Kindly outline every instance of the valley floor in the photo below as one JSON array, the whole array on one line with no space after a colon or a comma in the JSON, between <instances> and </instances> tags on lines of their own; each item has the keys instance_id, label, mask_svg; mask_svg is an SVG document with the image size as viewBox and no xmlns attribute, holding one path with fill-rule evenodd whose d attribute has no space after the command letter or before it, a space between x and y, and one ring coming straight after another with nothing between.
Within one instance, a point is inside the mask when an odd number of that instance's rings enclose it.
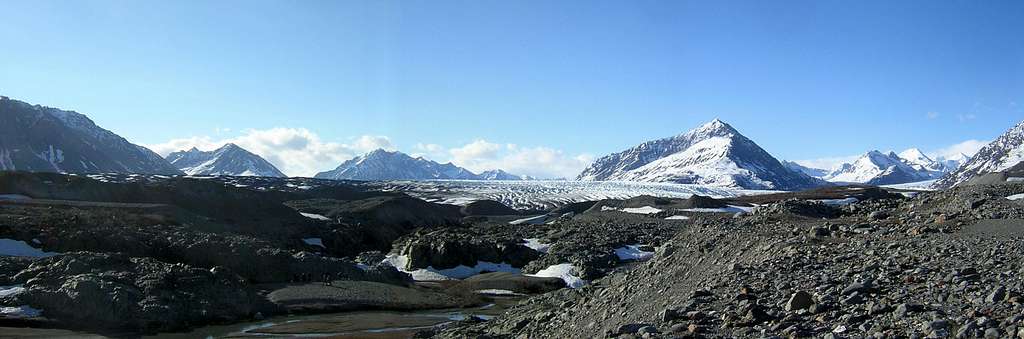
<instances>
[{"instance_id":1,"label":"valley floor","mask_svg":"<svg viewBox=\"0 0 1024 339\"><path fill-rule=\"evenodd\" d=\"M137 178L128 183L71 176L0 174L1 192L15 198L0 201L0 241L20 257L0 257L0 330L30 326L4 333L20 337L74 336L84 333L170 338L203 336L230 337L279 336L497 338L690 337L1010 337L1024 335L1024 204L1022 183L962 187L938 192L864 186L834 187L798 192L699 191L687 186L493 182L335 183L312 180L232 178ZM407 197L404 192L427 199L473 198L456 206ZM526 201L527 212L482 197ZM664 196L634 195L660 191Z\"/></svg>"}]
</instances>

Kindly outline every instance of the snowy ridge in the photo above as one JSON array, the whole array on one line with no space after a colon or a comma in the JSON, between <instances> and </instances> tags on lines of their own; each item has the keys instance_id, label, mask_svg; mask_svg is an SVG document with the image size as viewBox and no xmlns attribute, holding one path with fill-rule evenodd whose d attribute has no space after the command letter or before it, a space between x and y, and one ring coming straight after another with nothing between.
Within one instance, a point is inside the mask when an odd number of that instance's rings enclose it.
<instances>
[{"instance_id":1,"label":"snowy ridge","mask_svg":"<svg viewBox=\"0 0 1024 339\"><path fill-rule=\"evenodd\" d=\"M86 116L76 112L30 104L2 97L0 101L0 170L16 170L71 173L110 173L180 174L180 172L155 153L144 147L133 144L114 133L98 126Z\"/></svg>"},{"instance_id":2,"label":"snowy ridge","mask_svg":"<svg viewBox=\"0 0 1024 339\"><path fill-rule=\"evenodd\" d=\"M866 153L852 163L842 164L835 169L824 178L829 181L844 183L862 183L874 185L880 185L895 184L928 180L938 176L934 172L926 170L919 170L893 152L886 154L874 150ZM917 161L924 161L918 157ZM934 164L929 162L929 166Z\"/></svg>"},{"instance_id":3,"label":"snowy ridge","mask_svg":"<svg viewBox=\"0 0 1024 339\"><path fill-rule=\"evenodd\" d=\"M874 185L891 185L920 182L937 179L963 162L967 157L962 154L955 157L933 159L915 147L896 154L895 152L883 153L876 150L869 151L850 163L843 163L829 170L824 170L805 167L795 163L786 163L792 169L801 171L831 182L840 183L858 183Z\"/></svg>"},{"instance_id":4,"label":"snowy ridge","mask_svg":"<svg viewBox=\"0 0 1024 339\"><path fill-rule=\"evenodd\" d=\"M586 181L616 181L665 182L734 188L770 190L796 190L825 185L825 182L800 172L791 170L729 125L716 119L682 135L646 142L630 149L600 158L581 173L576 179Z\"/></svg>"},{"instance_id":5,"label":"snowy ridge","mask_svg":"<svg viewBox=\"0 0 1024 339\"><path fill-rule=\"evenodd\" d=\"M392 180L521 180L524 178L499 170L488 171L478 175L469 170L450 163L441 164L421 157L414 158L401 152L379 149L344 162L333 170L316 174L314 178L338 180L354 180L369 181Z\"/></svg>"},{"instance_id":6,"label":"snowy ridge","mask_svg":"<svg viewBox=\"0 0 1024 339\"><path fill-rule=\"evenodd\" d=\"M214 151L206 152L193 148L187 151L174 152L168 155L167 160L173 165L189 175L219 175L242 176L281 177L287 176L263 158L244 149L234 144L229 143Z\"/></svg>"},{"instance_id":7,"label":"snowy ridge","mask_svg":"<svg viewBox=\"0 0 1024 339\"><path fill-rule=\"evenodd\" d=\"M1024 159L1024 122L1021 122L984 147L959 168L945 176L935 184L937 188L948 188L967 181L975 177L989 173L1005 171L1021 163Z\"/></svg>"}]
</instances>

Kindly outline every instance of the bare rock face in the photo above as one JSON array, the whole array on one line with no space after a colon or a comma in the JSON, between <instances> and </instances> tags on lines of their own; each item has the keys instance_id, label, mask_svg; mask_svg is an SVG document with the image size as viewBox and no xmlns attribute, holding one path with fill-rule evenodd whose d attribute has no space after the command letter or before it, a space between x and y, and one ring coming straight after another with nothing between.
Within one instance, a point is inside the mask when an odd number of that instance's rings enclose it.
<instances>
[{"instance_id":1,"label":"bare rock face","mask_svg":"<svg viewBox=\"0 0 1024 339\"><path fill-rule=\"evenodd\" d=\"M222 267L207 270L182 264L170 264L150 258L134 258L116 254L105 254L86 252L76 252L39 260L17 275L14 280L25 281L25 292L17 296L22 302L42 310L46 316L75 327L111 330L115 329L148 332L176 330L199 324L235 321L249 318L256 308L257 296L251 287L239 276Z\"/></svg>"},{"instance_id":2,"label":"bare rock face","mask_svg":"<svg viewBox=\"0 0 1024 339\"><path fill-rule=\"evenodd\" d=\"M157 174L180 174L182 173L158 155L145 147L133 144L112 132L98 126L86 116L76 112L30 104L0 96L0 170L15 171L78 173L134 173Z\"/></svg>"},{"instance_id":3,"label":"bare rock face","mask_svg":"<svg viewBox=\"0 0 1024 339\"><path fill-rule=\"evenodd\" d=\"M499 202L491 200L482 200L478 201L475 201L464 206L459 210L463 215L470 216L492 216L515 215L520 213L517 211Z\"/></svg>"},{"instance_id":4,"label":"bare rock face","mask_svg":"<svg viewBox=\"0 0 1024 339\"><path fill-rule=\"evenodd\" d=\"M461 265L473 267L480 261L496 263L507 263L515 267L522 267L539 257L539 253L520 244L509 241L486 240L470 238L463 234L455 232L437 231L407 242L400 251L409 257L408 269L432 267L440 269L451 268Z\"/></svg>"}]
</instances>

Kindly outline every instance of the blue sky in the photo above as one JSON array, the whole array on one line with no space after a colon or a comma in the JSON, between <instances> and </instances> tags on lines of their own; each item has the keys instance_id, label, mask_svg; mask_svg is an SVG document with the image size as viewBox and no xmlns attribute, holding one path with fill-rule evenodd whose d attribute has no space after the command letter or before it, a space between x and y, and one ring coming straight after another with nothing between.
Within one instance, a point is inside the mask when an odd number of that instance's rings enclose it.
<instances>
[{"instance_id":1,"label":"blue sky","mask_svg":"<svg viewBox=\"0 0 1024 339\"><path fill-rule=\"evenodd\" d=\"M849 156L873 149L919 147L931 153L966 140L990 140L1024 117L1024 1L784 1L19 1L4 3L5 20L0 21L0 94L34 103L76 110L132 141L165 150L192 145L208 148L223 141L240 141L292 174L312 174L368 148L381 146L463 164L473 169L500 166L531 174L569 176L590 159L652 139L678 134L717 117L727 121L781 159L812 159Z\"/></svg>"}]
</instances>

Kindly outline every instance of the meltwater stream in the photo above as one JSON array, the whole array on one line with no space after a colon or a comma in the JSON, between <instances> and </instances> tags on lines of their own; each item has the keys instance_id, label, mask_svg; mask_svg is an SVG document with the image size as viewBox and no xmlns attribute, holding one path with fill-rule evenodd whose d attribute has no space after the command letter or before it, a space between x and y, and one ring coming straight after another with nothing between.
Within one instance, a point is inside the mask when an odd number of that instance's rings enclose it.
<instances>
[{"instance_id":1,"label":"meltwater stream","mask_svg":"<svg viewBox=\"0 0 1024 339\"><path fill-rule=\"evenodd\" d=\"M327 314L283 316L273 317L260 321L227 325L208 326L181 333L165 333L143 337L158 339L198 338L280 338L284 337L305 338L411 338L415 333L435 326L466 319L472 316L487 320L504 312L506 308L517 302L519 298L496 298L494 303L475 308L402 312L388 311L361 311Z\"/></svg>"}]
</instances>

